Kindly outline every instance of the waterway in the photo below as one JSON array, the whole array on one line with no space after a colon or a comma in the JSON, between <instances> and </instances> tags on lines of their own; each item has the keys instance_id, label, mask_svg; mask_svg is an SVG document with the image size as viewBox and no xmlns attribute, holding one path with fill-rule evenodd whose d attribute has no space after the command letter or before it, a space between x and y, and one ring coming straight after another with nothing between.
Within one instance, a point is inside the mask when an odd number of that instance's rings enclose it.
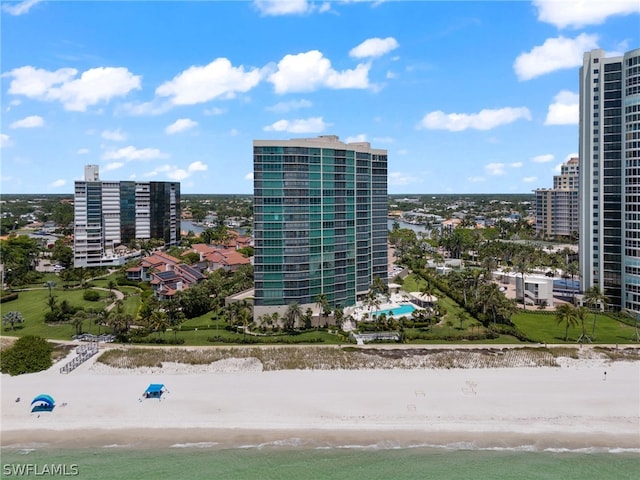
<instances>
[{"instance_id":1,"label":"waterway","mask_svg":"<svg viewBox=\"0 0 640 480\"><path fill-rule=\"evenodd\" d=\"M397 221L400 227L410 229L416 232L427 232L428 230L426 226L422 225L417 225L406 223L406 222L389 219L387 223L389 231L393 228L393 224ZM186 232L192 231L196 234L200 234L206 227L194 224L192 221L186 220L181 220L181 231ZM238 231L242 234L246 231L244 228L233 228Z\"/></svg>"}]
</instances>

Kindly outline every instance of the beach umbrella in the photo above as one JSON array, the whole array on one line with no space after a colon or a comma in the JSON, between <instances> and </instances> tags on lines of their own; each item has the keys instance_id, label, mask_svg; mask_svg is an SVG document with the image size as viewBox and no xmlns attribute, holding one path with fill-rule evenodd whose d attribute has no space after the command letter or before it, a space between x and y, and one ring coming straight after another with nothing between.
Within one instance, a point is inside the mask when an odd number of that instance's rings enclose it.
<instances>
[{"instance_id":1,"label":"beach umbrella","mask_svg":"<svg viewBox=\"0 0 640 480\"><path fill-rule=\"evenodd\" d=\"M32 408L31 413L36 412L45 411L51 412L55 406L55 401L50 395L46 394L40 394L33 399L31 403Z\"/></svg>"}]
</instances>

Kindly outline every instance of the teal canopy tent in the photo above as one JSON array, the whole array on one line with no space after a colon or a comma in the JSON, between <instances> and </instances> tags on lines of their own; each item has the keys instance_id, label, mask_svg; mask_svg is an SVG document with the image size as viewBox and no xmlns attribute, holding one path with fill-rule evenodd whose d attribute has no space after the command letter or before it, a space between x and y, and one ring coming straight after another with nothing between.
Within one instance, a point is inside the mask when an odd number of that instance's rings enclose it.
<instances>
[{"instance_id":1,"label":"teal canopy tent","mask_svg":"<svg viewBox=\"0 0 640 480\"><path fill-rule=\"evenodd\" d=\"M55 400L49 395L45 394L41 394L34 398L31 403L32 407L31 412L50 412L54 409L55 405Z\"/></svg>"},{"instance_id":2,"label":"teal canopy tent","mask_svg":"<svg viewBox=\"0 0 640 480\"><path fill-rule=\"evenodd\" d=\"M147 388L143 394L144 398L156 398L161 399L162 395L167 391L166 387L162 384L150 384Z\"/></svg>"}]
</instances>

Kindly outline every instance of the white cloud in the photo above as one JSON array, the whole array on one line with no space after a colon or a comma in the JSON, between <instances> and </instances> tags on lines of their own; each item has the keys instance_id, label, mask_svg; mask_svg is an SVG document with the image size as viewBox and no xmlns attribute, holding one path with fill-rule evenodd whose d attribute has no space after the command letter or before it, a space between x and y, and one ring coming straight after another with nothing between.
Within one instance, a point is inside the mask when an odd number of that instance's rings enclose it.
<instances>
[{"instance_id":1,"label":"white cloud","mask_svg":"<svg viewBox=\"0 0 640 480\"><path fill-rule=\"evenodd\" d=\"M182 118L177 120L173 123L165 128L165 133L169 134L173 134L185 131L194 127L198 125L198 122L192 120L188 118Z\"/></svg>"},{"instance_id":2,"label":"white cloud","mask_svg":"<svg viewBox=\"0 0 640 480\"><path fill-rule=\"evenodd\" d=\"M244 177L245 180L253 181L254 179L254 173L252 172L248 172Z\"/></svg>"},{"instance_id":3,"label":"white cloud","mask_svg":"<svg viewBox=\"0 0 640 480\"><path fill-rule=\"evenodd\" d=\"M397 75L393 72L394 71L388 70L385 76L386 79L393 79L397 78Z\"/></svg>"},{"instance_id":4,"label":"white cloud","mask_svg":"<svg viewBox=\"0 0 640 480\"><path fill-rule=\"evenodd\" d=\"M189 177L196 172L205 171L209 168L207 165L200 161L193 162L185 169L170 165L162 165L144 175L147 177L155 177L162 174L171 180L178 181L182 181Z\"/></svg>"},{"instance_id":5,"label":"white cloud","mask_svg":"<svg viewBox=\"0 0 640 480\"><path fill-rule=\"evenodd\" d=\"M254 0L253 5L259 11L262 16L301 15L311 13L317 9L320 11L326 11L327 5L324 4L320 7L316 7L311 3L306 0Z\"/></svg>"},{"instance_id":6,"label":"white cloud","mask_svg":"<svg viewBox=\"0 0 640 480\"><path fill-rule=\"evenodd\" d=\"M536 176L527 176L529 177L525 177L521 180L525 183L532 183L538 180Z\"/></svg>"},{"instance_id":7,"label":"white cloud","mask_svg":"<svg viewBox=\"0 0 640 480\"><path fill-rule=\"evenodd\" d=\"M207 115L220 115L226 113L226 109L221 108L217 107L212 107L204 110L204 114Z\"/></svg>"},{"instance_id":8,"label":"white cloud","mask_svg":"<svg viewBox=\"0 0 640 480\"><path fill-rule=\"evenodd\" d=\"M152 148L147 148L139 149L132 146L128 146L114 151L108 151L103 154L102 158L106 160L117 160L122 159L130 161L133 160L146 160L169 157L168 155L163 153L158 149Z\"/></svg>"},{"instance_id":9,"label":"white cloud","mask_svg":"<svg viewBox=\"0 0 640 480\"><path fill-rule=\"evenodd\" d=\"M505 170L505 164L503 163L490 163L486 165L485 166L485 171L490 175L494 176L503 175L506 173Z\"/></svg>"},{"instance_id":10,"label":"white cloud","mask_svg":"<svg viewBox=\"0 0 640 480\"><path fill-rule=\"evenodd\" d=\"M66 180L62 179L57 179L49 184L50 187L58 188L63 186L67 184Z\"/></svg>"},{"instance_id":11,"label":"white cloud","mask_svg":"<svg viewBox=\"0 0 640 480\"><path fill-rule=\"evenodd\" d=\"M391 186L404 186L415 183L422 183L422 179L413 172L408 173L402 172L390 172L388 175L388 184Z\"/></svg>"},{"instance_id":12,"label":"white cloud","mask_svg":"<svg viewBox=\"0 0 640 480\"><path fill-rule=\"evenodd\" d=\"M271 74L268 79L274 86L276 93L282 94L287 93L313 91L321 87L336 89L344 89L351 88L364 89L369 87L368 75L370 64L358 64L355 69L338 72L331 67L331 63L318 49L294 55L290 54L283 57L277 65L277 71Z\"/></svg>"},{"instance_id":13,"label":"white cloud","mask_svg":"<svg viewBox=\"0 0 640 480\"><path fill-rule=\"evenodd\" d=\"M6 12L11 15L17 16L25 14L34 6L43 0L26 0L15 4L11 4L3 3L2 10Z\"/></svg>"},{"instance_id":14,"label":"white cloud","mask_svg":"<svg viewBox=\"0 0 640 480\"><path fill-rule=\"evenodd\" d=\"M374 137L373 140L374 143L393 143L394 141L395 140L391 137Z\"/></svg>"},{"instance_id":15,"label":"white cloud","mask_svg":"<svg viewBox=\"0 0 640 480\"><path fill-rule=\"evenodd\" d=\"M366 135L367 134L359 134L357 135L348 137L345 139L345 143L353 143L366 142L368 141Z\"/></svg>"},{"instance_id":16,"label":"white cloud","mask_svg":"<svg viewBox=\"0 0 640 480\"><path fill-rule=\"evenodd\" d=\"M8 134L0 134L0 148L9 147L7 146L12 146L13 144Z\"/></svg>"},{"instance_id":17,"label":"white cloud","mask_svg":"<svg viewBox=\"0 0 640 480\"><path fill-rule=\"evenodd\" d=\"M480 176L473 176L471 177L467 177L467 180L472 183L477 183L484 182L485 180L485 178Z\"/></svg>"},{"instance_id":18,"label":"white cloud","mask_svg":"<svg viewBox=\"0 0 640 480\"><path fill-rule=\"evenodd\" d=\"M32 115L34 116L29 116L17 121L13 122L9 127L13 129L20 128L32 128L44 126L44 122L43 118L37 115Z\"/></svg>"},{"instance_id":19,"label":"white cloud","mask_svg":"<svg viewBox=\"0 0 640 480\"><path fill-rule=\"evenodd\" d=\"M125 134L119 129L115 130L105 130L101 133L101 137L107 140L116 141L123 141L127 139L126 134Z\"/></svg>"},{"instance_id":20,"label":"white cloud","mask_svg":"<svg viewBox=\"0 0 640 480\"><path fill-rule=\"evenodd\" d=\"M488 130L503 125L511 123L519 119L531 120L531 112L525 107L514 108L509 107L498 109L484 109L476 114L453 113L447 114L441 111L436 111L426 114L416 128L420 129L462 131L467 129Z\"/></svg>"},{"instance_id":21,"label":"white cloud","mask_svg":"<svg viewBox=\"0 0 640 480\"><path fill-rule=\"evenodd\" d=\"M561 29L568 27L579 28L589 25L599 25L605 22L609 16L618 15L627 15L635 13L640 13L640 3L636 0L602 0L598 1L592 0L576 0L572 1L566 0L534 0L533 5L538 8L538 20L544 22L549 23Z\"/></svg>"},{"instance_id":22,"label":"white cloud","mask_svg":"<svg viewBox=\"0 0 640 480\"><path fill-rule=\"evenodd\" d=\"M168 97L173 105L191 105L206 102L216 98L233 98L237 92L244 93L255 87L261 80L264 74L261 70L256 68L245 71L244 66L234 67L227 58L218 58L205 66L192 66L175 77L170 81L164 83L156 89L156 95L163 97Z\"/></svg>"},{"instance_id":23,"label":"white cloud","mask_svg":"<svg viewBox=\"0 0 640 480\"><path fill-rule=\"evenodd\" d=\"M368 39L352 49L349 53L350 56L356 58L375 58L383 55L399 47L399 45L396 39L392 37L388 37L383 39L378 37Z\"/></svg>"},{"instance_id":24,"label":"white cloud","mask_svg":"<svg viewBox=\"0 0 640 480\"><path fill-rule=\"evenodd\" d=\"M81 155L85 155L89 153L90 152L89 149L85 148L81 148L76 151L76 154Z\"/></svg>"},{"instance_id":25,"label":"white cloud","mask_svg":"<svg viewBox=\"0 0 640 480\"><path fill-rule=\"evenodd\" d=\"M563 90L554 97L554 103L549 105L544 125L577 125L579 122L579 95L569 91Z\"/></svg>"},{"instance_id":26,"label":"white cloud","mask_svg":"<svg viewBox=\"0 0 640 480\"><path fill-rule=\"evenodd\" d=\"M579 156L578 152L574 152L576 153L571 153L566 156L565 159L565 163L571 159L574 158L579 158Z\"/></svg>"},{"instance_id":27,"label":"white cloud","mask_svg":"<svg viewBox=\"0 0 640 480\"><path fill-rule=\"evenodd\" d=\"M406 155L410 152L406 149L401 149L397 151L397 154L400 155Z\"/></svg>"},{"instance_id":28,"label":"white cloud","mask_svg":"<svg viewBox=\"0 0 640 480\"><path fill-rule=\"evenodd\" d=\"M15 95L22 95L35 99L46 101L60 101L66 110L77 111L85 111L87 107L110 100L115 97L127 95L130 91L140 89L141 77L133 74L123 67L101 67L89 69L76 78L78 71L72 68L64 68L53 72L28 66L24 66L10 71L2 76L12 77L8 93Z\"/></svg>"},{"instance_id":29,"label":"white cloud","mask_svg":"<svg viewBox=\"0 0 640 480\"><path fill-rule=\"evenodd\" d=\"M545 163L553 161L554 157L554 155L550 154L542 154L544 155L539 155L532 158L531 159L532 162L537 163Z\"/></svg>"},{"instance_id":30,"label":"white cloud","mask_svg":"<svg viewBox=\"0 0 640 480\"><path fill-rule=\"evenodd\" d=\"M264 127L264 131L288 132L291 133L319 133L323 131L332 124L325 123L322 117L313 117L306 119L298 119L290 121L288 120L280 120L270 125Z\"/></svg>"},{"instance_id":31,"label":"white cloud","mask_svg":"<svg viewBox=\"0 0 640 480\"><path fill-rule=\"evenodd\" d=\"M119 113L134 116L159 115L165 113L171 109L173 105L169 102L156 99L149 102L135 103L129 102L116 106L116 113Z\"/></svg>"},{"instance_id":32,"label":"white cloud","mask_svg":"<svg viewBox=\"0 0 640 480\"><path fill-rule=\"evenodd\" d=\"M229 135L233 137L238 136L240 133L238 129L233 128L229 131Z\"/></svg>"},{"instance_id":33,"label":"white cloud","mask_svg":"<svg viewBox=\"0 0 640 480\"><path fill-rule=\"evenodd\" d=\"M267 112L268 111L279 113L285 113L296 110L304 108L310 108L313 104L309 100L303 99L299 100L293 100L284 102L280 102L272 106L266 108Z\"/></svg>"},{"instance_id":34,"label":"white cloud","mask_svg":"<svg viewBox=\"0 0 640 480\"><path fill-rule=\"evenodd\" d=\"M101 168L103 172L116 170L121 168L124 166L124 162L111 162Z\"/></svg>"},{"instance_id":35,"label":"white cloud","mask_svg":"<svg viewBox=\"0 0 640 480\"><path fill-rule=\"evenodd\" d=\"M514 162L509 164L509 166L513 168L521 168L523 166L523 162Z\"/></svg>"},{"instance_id":36,"label":"white cloud","mask_svg":"<svg viewBox=\"0 0 640 480\"><path fill-rule=\"evenodd\" d=\"M516 74L519 80L524 81L562 69L574 68L582 65L584 52L597 48L598 44L598 36L583 33L574 39L566 38L561 36L556 38L550 38L545 41L543 45L534 47L530 52L520 54L516 59L513 66Z\"/></svg>"}]
</instances>

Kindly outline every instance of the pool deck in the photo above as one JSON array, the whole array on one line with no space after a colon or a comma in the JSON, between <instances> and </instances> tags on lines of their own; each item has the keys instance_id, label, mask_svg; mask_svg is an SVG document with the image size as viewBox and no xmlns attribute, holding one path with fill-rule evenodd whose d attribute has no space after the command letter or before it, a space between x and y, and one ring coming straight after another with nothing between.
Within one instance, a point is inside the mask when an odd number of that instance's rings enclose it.
<instances>
[{"instance_id":1,"label":"pool deck","mask_svg":"<svg viewBox=\"0 0 640 480\"><path fill-rule=\"evenodd\" d=\"M412 303L406 294L393 293L388 299L390 301L380 304L376 311L364 306L362 302L358 302L356 306L351 308L348 312L344 312L348 315L351 314L357 322L364 320L365 314L370 315L381 311L398 309L403 304L411 304L416 309L421 308ZM393 318L399 318L408 314L404 314L396 315L392 315Z\"/></svg>"}]
</instances>

